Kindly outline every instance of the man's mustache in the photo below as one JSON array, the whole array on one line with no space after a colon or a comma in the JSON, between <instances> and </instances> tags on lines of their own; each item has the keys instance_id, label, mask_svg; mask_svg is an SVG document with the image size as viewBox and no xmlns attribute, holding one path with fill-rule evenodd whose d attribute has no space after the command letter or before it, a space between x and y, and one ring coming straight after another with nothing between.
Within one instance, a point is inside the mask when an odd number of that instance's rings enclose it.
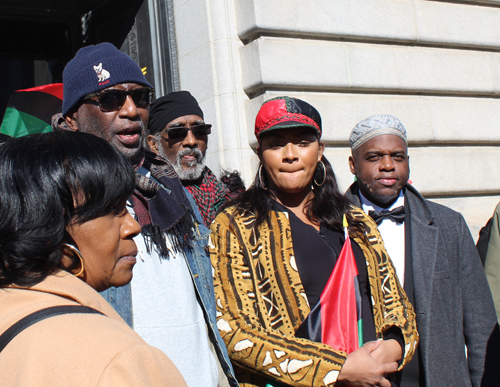
<instances>
[{"instance_id":1,"label":"man's mustache","mask_svg":"<svg viewBox=\"0 0 500 387\"><path fill-rule=\"evenodd\" d=\"M180 163L180 161L182 158L182 157L189 155L195 156L196 158L197 163L200 163L203 159L203 155L201 151L199 149L195 148L196 149L186 149L182 150L177 153L177 158Z\"/></svg>"}]
</instances>

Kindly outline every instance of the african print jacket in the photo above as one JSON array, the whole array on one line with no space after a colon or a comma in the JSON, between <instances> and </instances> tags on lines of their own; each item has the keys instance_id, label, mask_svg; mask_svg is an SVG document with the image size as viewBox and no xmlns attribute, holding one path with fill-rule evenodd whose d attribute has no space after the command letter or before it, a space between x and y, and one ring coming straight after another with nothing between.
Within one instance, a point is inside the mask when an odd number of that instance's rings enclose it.
<instances>
[{"instance_id":1,"label":"african print jacket","mask_svg":"<svg viewBox=\"0 0 500 387\"><path fill-rule=\"evenodd\" d=\"M217 326L226 344L241 386L265 386L270 379L292 386L333 386L346 359L346 353L334 350L330 346L295 337L295 331L311 310L295 263L290 224L286 213L274 211L270 213L270 224L264 222L258 229L254 229L255 215L249 212L231 217L235 210L232 206L219 214L211 227L212 233L209 244L214 272L214 280L218 318ZM359 233L350 235L361 248L366 258L370 290L372 296L374 320L377 337L382 338L384 333L392 326L400 328L404 339L404 358L400 369L411 359L418 343L414 311L400 285L375 224L362 210L353 207L352 212L354 217L363 221L370 229L366 236L368 245Z\"/></svg>"}]
</instances>

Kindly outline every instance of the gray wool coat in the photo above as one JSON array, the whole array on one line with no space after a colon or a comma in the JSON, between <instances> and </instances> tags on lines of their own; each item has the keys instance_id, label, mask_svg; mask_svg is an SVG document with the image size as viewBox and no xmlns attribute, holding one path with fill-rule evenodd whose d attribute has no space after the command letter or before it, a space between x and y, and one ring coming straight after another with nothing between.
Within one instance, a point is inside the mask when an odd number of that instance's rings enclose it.
<instances>
[{"instance_id":1,"label":"gray wool coat","mask_svg":"<svg viewBox=\"0 0 500 387\"><path fill-rule=\"evenodd\" d=\"M420 336L420 350L425 378L425 385L429 387L480 387L483 375L487 342L496 327L496 316L492 298L478 254L469 230L462 215L446 207L424 199L413 186L406 185L405 197L410 213L412 263L415 309L418 329ZM354 183L345 194L353 204L361 207L358 184ZM467 356L465 351L467 345Z\"/></svg>"}]
</instances>

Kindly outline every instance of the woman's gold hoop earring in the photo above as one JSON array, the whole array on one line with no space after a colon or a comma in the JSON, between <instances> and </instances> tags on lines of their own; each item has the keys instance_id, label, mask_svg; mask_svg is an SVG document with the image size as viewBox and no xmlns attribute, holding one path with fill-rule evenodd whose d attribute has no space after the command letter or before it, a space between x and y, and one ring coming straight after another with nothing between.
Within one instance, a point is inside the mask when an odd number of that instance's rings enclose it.
<instances>
[{"instance_id":1,"label":"woman's gold hoop earring","mask_svg":"<svg viewBox=\"0 0 500 387\"><path fill-rule=\"evenodd\" d=\"M320 160L318 164L318 166L320 162L323 167L323 181L320 183L318 183L314 178L313 182L317 185L316 186L320 187L321 186L325 183L326 179L326 168L323 162Z\"/></svg>"},{"instance_id":2,"label":"woman's gold hoop earring","mask_svg":"<svg viewBox=\"0 0 500 387\"><path fill-rule=\"evenodd\" d=\"M268 190L268 187L265 187L264 183L262 179L262 175L261 173L263 165L260 165L259 168L258 174L259 180L261 185L264 190Z\"/></svg>"},{"instance_id":3,"label":"woman's gold hoop earring","mask_svg":"<svg viewBox=\"0 0 500 387\"><path fill-rule=\"evenodd\" d=\"M84 272L84 261L81 253L78 248L70 244L65 243L62 245L67 247L75 253L80 260L81 262L81 267L78 273L74 274L77 278L78 277Z\"/></svg>"}]
</instances>

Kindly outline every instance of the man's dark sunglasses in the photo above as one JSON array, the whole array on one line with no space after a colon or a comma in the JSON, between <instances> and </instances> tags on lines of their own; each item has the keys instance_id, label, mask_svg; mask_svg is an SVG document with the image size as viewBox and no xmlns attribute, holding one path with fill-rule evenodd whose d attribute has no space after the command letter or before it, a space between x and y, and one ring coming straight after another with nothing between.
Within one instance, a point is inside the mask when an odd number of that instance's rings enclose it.
<instances>
[{"instance_id":1,"label":"man's dark sunglasses","mask_svg":"<svg viewBox=\"0 0 500 387\"><path fill-rule=\"evenodd\" d=\"M99 107L102 112L118 111L125 103L127 96L130 95L133 101L138 108L147 108L152 101L154 94L154 89L148 88L142 88L129 91L114 89L103 90L88 94L82 98L86 100L96 97Z\"/></svg>"},{"instance_id":2,"label":"man's dark sunglasses","mask_svg":"<svg viewBox=\"0 0 500 387\"><path fill-rule=\"evenodd\" d=\"M168 129L164 132L168 134L168 139L184 139L187 135L189 130L191 130L193 134L197 137L207 135L211 133L211 129L212 125L210 124L202 124L200 125L196 125L188 127L176 127Z\"/></svg>"}]
</instances>

